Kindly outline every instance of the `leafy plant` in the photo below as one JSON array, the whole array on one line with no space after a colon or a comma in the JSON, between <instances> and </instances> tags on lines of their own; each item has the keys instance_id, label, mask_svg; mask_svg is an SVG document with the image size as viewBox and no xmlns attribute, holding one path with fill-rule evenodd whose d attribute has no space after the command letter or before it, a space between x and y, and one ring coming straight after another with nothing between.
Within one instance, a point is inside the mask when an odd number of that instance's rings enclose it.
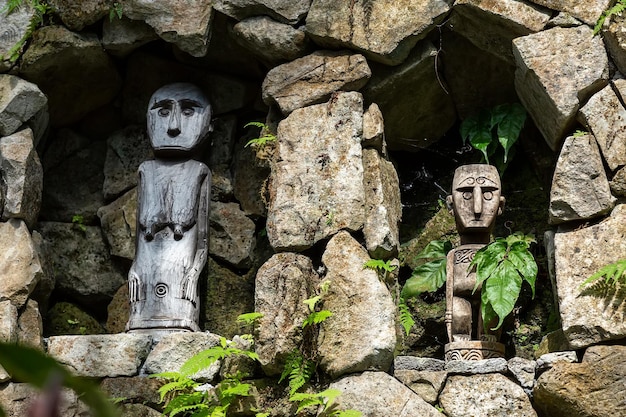
<instances>
[{"instance_id":1,"label":"leafy plant","mask_svg":"<svg viewBox=\"0 0 626 417\"><path fill-rule=\"evenodd\" d=\"M261 313L257 312L253 312L251 313L245 313L238 316L237 321L237 322L241 322L246 324L249 325L256 325L259 319L265 316Z\"/></svg>"},{"instance_id":2,"label":"leafy plant","mask_svg":"<svg viewBox=\"0 0 626 417\"><path fill-rule=\"evenodd\" d=\"M73 215L72 220L73 225L75 225L81 232L86 233L87 229L85 225L84 218L82 215Z\"/></svg>"},{"instance_id":3,"label":"leafy plant","mask_svg":"<svg viewBox=\"0 0 626 417\"><path fill-rule=\"evenodd\" d=\"M597 281L604 277L605 284L615 285L621 281L626 283L626 259L621 259L614 263L612 263L603 267L584 281L579 287L579 289L582 289L588 285Z\"/></svg>"},{"instance_id":4,"label":"leafy plant","mask_svg":"<svg viewBox=\"0 0 626 417\"><path fill-rule=\"evenodd\" d=\"M290 397L295 393L311 379L316 372L317 364L313 361L304 357L300 350L296 349L290 353L286 360L283 370L279 379L279 383L286 379L288 381Z\"/></svg>"},{"instance_id":5,"label":"leafy plant","mask_svg":"<svg viewBox=\"0 0 626 417\"><path fill-rule=\"evenodd\" d=\"M0 12L9 15L25 3L34 10L33 16L31 18L24 34L21 39L16 42L9 50L6 55L1 55L0 60L8 59L10 63L15 63L21 55L23 48L26 43L32 36L36 29L43 25L46 17L52 10L45 0L8 0L7 5Z\"/></svg>"},{"instance_id":6,"label":"leafy plant","mask_svg":"<svg viewBox=\"0 0 626 417\"><path fill-rule=\"evenodd\" d=\"M370 269L374 270L378 272L385 272L389 273L394 271L396 269L396 265L392 265L390 260L385 261L377 259L371 259L363 264L363 269Z\"/></svg>"},{"instance_id":7,"label":"leafy plant","mask_svg":"<svg viewBox=\"0 0 626 417\"><path fill-rule=\"evenodd\" d=\"M594 36L598 34L601 30L603 26L606 19L613 15L618 14L626 10L626 0L617 0L616 4L602 13L602 14L596 23L594 27L593 34Z\"/></svg>"},{"instance_id":8,"label":"leafy plant","mask_svg":"<svg viewBox=\"0 0 626 417\"><path fill-rule=\"evenodd\" d=\"M244 147L251 146L258 149L263 148L270 143L276 141L276 135L271 132L269 128L265 123L252 121L252 122L247 123L244 127L252 126L261 128L260 136L258 138L252 139L247 142Z\"/></svg>"},{"instance_id":9,"label":"leafy plant","mask_svg":"<svg viewBox=\"0 0 626 417\"><path fill-rule=\"evenodd\" d=\"M316 311L316 309L323 296L328 290L330 285L330 281L326 279L320 286L320 290L319 294L315 296L303 301L304 304L307 304L310 312L303 322L302 329L310 325L319 324L326 320L328 318L332 316L332 312L328 310L324 310Z\"/></svg>"},{"instance_id":10,"label":"leafy plant","mask_svg":"<svg viewBox=\"0 0 626 417\"><path fill-rule=\"evenodd\" d=\"M496 106L490 109L484 109L477 114L467 118L463 121L460 127L460 133L464 144L469 140L470 145L482 153L484 161L489 164L489 158L495 154L499 143L504 151L503 162L499 168L502 172L508 161L510 151L518 139L522 128L526 119L526 112L523 106L517 103L512 104L504 104Z\"/></svg>"},{"instance_id":11,"label":"leafy plant","mask_svg":"<svg viewBox=\"0 0 626 417\"><path fill-rule=\"evenodd\" d=\"M589 134L589 132L580 130L576 130L573 134L572 136L575 138L584 136L588 134Z\"/></svg>"},{"instance_id":12,"label":"leafy plant","mask_svg":"<svg viewBox=\"0 0 626 417\"><path fill-rule=\"evenodd\" d=\"M123 8L122 4L118 2L114 2L109 11L109 21L112 22L116 16L118 19L122 19L123 13Z\"/></svg>"},{"instance_id":13,"label":"leafy plant","mask_svg":"<svg viewBox=\"0 0 626 417\"><path fill-rule=\"evenodd\" d=\"M400 323L405 331L407 337L410 333L411 328L415 325L415 321L413 317L405 300L401 298L398 305L399 311L399 317Z\"/></svg>"},{"instance_id":14,"label":"leafy plant","mask_svg":"<svg viewBox=\"0 0 626 417\"><path fill-rule=\"evenodd\" d=\"M498 238L493 242L477 251L468 268L476 267L476 281L474 293L482 283L481 296L481 310L485 330L493 320L498 318L498 324L493 330L500 328L504 320L512 311L521 291L522 282L526 281L531 287L533 299L535 294L535 282L538 270L534 257L529 250L530 244L535 242L534 236L516 232L505 238Z\"/></svg>"},{"instance_id":15,"label":"leafy plant","mask_svg":"<svg viewBox=\"0 0 626 417\"><path fill-rule=\"evenodd\" d=\"M429 259L431 260L415 268L411 276L406 282L402 290L402 298L407 299L411 297L415 297L424 292L434 292L443 286L446 280L446 270L447 254L452 248L451 242L447 240L436 240L431 242L415 257L419 259Z\"/></svg>"},{"instance_id":16,"label":"leafy plant","mask_svg":"<svg viewBox=\"0 0 626 417\"><path fill-rule=\"evenodd\" d=\"M322 406L322 410L317 414L332 417L359 417L363 414L356 410L333 410L332 407L336 398L341 395L341 391L334 389L327 389L318 393L296 393L291 396L290 400L298 403L297 413L299 413L306 408L311 407L317 407Z\"/></svg>"},{"instance_id":17,"label":"leafy plant","mask_svg":"<svg viewBox=\"0 0 626 417\"><path fill-rule=\"evenodd\" d=\"M89 380L75 376L54 359L35 349L29 347L5 343L0 343L0 364L12 377L13 381L24 382L41 389L50 389L54 395L54 387L48 388L50 382L56 380L61 385L74 390L84 403L90 407L95 417L113 417L117 415L112 404L100 390ZM0 406L0 417L5 414ZM55 411L48 409L51 415Z\"/></svg>"},{"instance_id":18,"label":"leafy plant","mask_svg":"<svg viewBox=\"0 0 626 417\"><path fill-rule=\"evenodd\" d=\"M237 348L221 336L220 345L205 350L193 356L183 364L178 372L167 372L149 375L154 378L161 378L169 381L159 389L160 401L165 402L164 413L171 417L183 413L191 413L191 417L224 417L228 409L237 397L249 395L250 384L242 383L243 376L239 374L226 377L216 387L212 396L209 391L199 389L201 384L191 378L200 371L209 367L217 361L231 356L240 355L258 361L258 355L254 352Z\"/></svg>"}]
</instances>

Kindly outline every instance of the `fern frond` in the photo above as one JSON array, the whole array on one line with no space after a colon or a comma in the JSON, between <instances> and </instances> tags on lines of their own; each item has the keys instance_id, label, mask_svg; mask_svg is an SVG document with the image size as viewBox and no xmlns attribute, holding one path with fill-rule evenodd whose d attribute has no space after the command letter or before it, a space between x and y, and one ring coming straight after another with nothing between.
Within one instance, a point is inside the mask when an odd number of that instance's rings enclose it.
<instances>
[{"instance_id":1,"label":"fern frond","mask_svg":"<svg viewBox=\"0 0 626 417\"><path fill-rule=\"evenodd\" d=\"M325 321L325 320L333 315L331 311L327 310L320 310L322 311L310 313L304 321L303 320L302 328L304 328L309 325L318 324L319 324Z\"/></svg>"},{"instance_id":2,"label":"fern frond","mask_svg":"<svg viewBox=\"0 0 626 417\"><path fill-rule=\"evenodd\" d=\"M594 282L604 277L606 284L616 285L620 280L624 280L626 283L626 259L622 259L614 263L607 265L603 267L584 281L579 287L579 289L582 289L589 284Z\"/></svg>"},{"instance_id":3,"label":"fern frond","mask_svg":"<svg viewBox=\"0 0 626 417\"><path fill-rule=\"evenodd\" d=\"M601 31L606 19L613 15L618 14L626 10L626 0L618 0L615 5L604 12L602 14L596 23L594 27L593 34L595 36Z\"/></svg>"},{"instance_id":4,"label":"fern frond","mask_svg":"<svg viewBox=\"0 0 626 417\"><path fill-rule=\"evenodd\" d=\"M410 329L416 324L409 309L407 305L404 300L401 300L398 306L400 314L399 315L399 319L401 324L404 329L407 336L410 334Z\"/></svg>"},{"instance_id":5,"label":"fern frond","mask_svg":"<svg viewBox=\"0 0 626 417\"><path fill-rule=\"evenodd\" d=\"M315 362L305 358L299 350L294 350L288 356L280 378L279 379L279 383L280 383L287 378L289 382L290 392L290 396L292 395L309 381L315 373L317 366Z\"/></svg>"}]
</instances>

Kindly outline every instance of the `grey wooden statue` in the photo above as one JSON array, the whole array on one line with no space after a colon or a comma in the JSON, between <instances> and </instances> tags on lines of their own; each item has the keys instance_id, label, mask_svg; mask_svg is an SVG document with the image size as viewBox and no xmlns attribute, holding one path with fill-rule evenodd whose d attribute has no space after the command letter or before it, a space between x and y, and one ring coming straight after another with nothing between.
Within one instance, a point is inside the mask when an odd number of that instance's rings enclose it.
<instances>
[{"instance_id":1,"label":"grey wooden statue","mask_svg":"<svg viewBox=\"0 0 626 417\"><path fill-rule=\"evenodd\" d=\"M131 307L130 317L126 327L127 331L153 333L184 330L197 331L199 312L198 279L207 259L208 245L208 214L210 197L211 173L206 165L191 158L198 147L212 129L211 123L212 109L207 97L193 84L177 83L162 87L151 96L147 113L147 128L156 159L144 162L139 166L137 220L136 257L129 272L129 295Z\"/></svg>"},{"instance_id":2,"label":"grey wooden statue","mask_svg":"<svg viewBox=\"0 0 626 417\"><path fill-rule=\"evenodd\" d=\"M447 259L446 302L446 324L449 341L445 348L446 360L475 360L503 356L505 347L497 342L499 334L484 333L481 311L481 292L480 286L472 295L476 282L476 271L467 269L477 250L488 244L495 222L496 216L502 213L505 201L501 194L501 184L499 174L494 166L482 164L475 164L458 167L453 177L452 192L447 198L448 205L455 217L457 229L461 239L460 246L449 252Z\"/></svg>"}]
</instances>

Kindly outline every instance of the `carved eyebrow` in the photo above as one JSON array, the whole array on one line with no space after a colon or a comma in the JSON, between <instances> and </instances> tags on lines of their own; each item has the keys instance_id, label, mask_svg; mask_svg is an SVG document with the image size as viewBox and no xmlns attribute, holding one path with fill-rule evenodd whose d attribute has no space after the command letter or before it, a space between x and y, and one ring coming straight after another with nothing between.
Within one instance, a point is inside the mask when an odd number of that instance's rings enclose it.
<instances>
[{"instance_id":1,"label":"carved eyebrow","mask_svg":"<svg viewBox=\"0 0 626 417\"><path fill-rule=\"evenodd\" d=\"M179 102L181 105L189 107L196 107L200 108L203 107L201 103L197 101L190 99L181 99Z\"/></svg>"},{"instance_id":2,"label":"carved eyebrow","mask_svg":"<svg viewBox=\"0 0 626 417\"><path fill-rule=\"evenodd\" d=\"M157 102L150 108L152 110L158 108L167 107L165 106L171 107L174 101L170 99L165 99Z\"/></svg>"}]
</instances>

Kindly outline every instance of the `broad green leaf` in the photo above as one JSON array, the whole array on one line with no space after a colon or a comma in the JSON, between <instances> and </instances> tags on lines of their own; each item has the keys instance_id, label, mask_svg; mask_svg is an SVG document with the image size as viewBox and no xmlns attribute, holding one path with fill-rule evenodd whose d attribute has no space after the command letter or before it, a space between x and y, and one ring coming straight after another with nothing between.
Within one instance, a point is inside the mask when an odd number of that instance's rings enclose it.
<instances>
[{"instance_id":1,"label":"broad green leaf","mask_svg":"<svg viewBox=\"0 0 626 417\"><path fill-rule=\"evenodd\" d=\"M522 279L516 270L514 265L508 259L504 259L493 272L489 278L484 284L484 289L489 303L499 318L499 322L494 330L500 327L506 317L513 309L519 295L521 288Z\"/></svg>"},{"instance_id":2,"label":"broad green leaf","mask_svg":"<svg viewBox=\"0 0 626 417\"><path fill-rule=\"evenodd\" d=\"M526 118L526 111L522 105L515 103L513 104L508 104L496 107L497 110L506 114L498 124L497 131L498 139L504 150L504 162L507 163L508 155L510 149L518 139Z\"/></svg>"},{"instance_id":3,"label":"broad green leaf","mask_svg":"<svg viewBox=\"0 0 626 417\"><path fill-rule=\"evenodd\" d=\"M452 249L452 243L448 240L434 240L427 244L425 248L415 256L420 259L434 259L445 258L448 252Z\"/></svg>"},{"instance_id":4,"label":"broad green leaf","mask_svg":"<svg viewBox=\"0 0 626 417\"><path fill-rule=\"evenodd\" d=\"M504 258L506 251L506 245L504 242L496 240L496 241L478 250L469 266L468 271L471 271L472 267L476 266L476 283L473 292L477 290L483 282L491 276Z\"/></svg>"},{"instance_id":5,"label":"broad green leaf","mask_svg":"<svg viewBox=\"0 0 626 417\"><path fill-rule=\"evenodd\" d=\"M302 302L308 306L310 311L313 312L315 311L315 307L317 303L321 300L321 295L318 295L305 300Z\"/></svg>"},{"instance_id":6,"label":"broad green leaf","mask_svg":"<svg viewBox=\"0 0 626 417\"><path fill-rule=\"evenodd\" d=\"M90 407L95 417L112 417L116 415L114 407L92 382L85 379L74 376L55 360L39 351L28 347L12 344L0 343L0 364L16 381L28 383L38 388L43 389L55 375L60 378L64 386L75 391L82 401Z\"/></svg>"},{"instance_id":7,"label":"broad green leaf","mask_svg":"<svg viewBox=\"0 0 626 417\"><path fill-rule=\"evenodd\" d=\"M332 406L337 397L341 395L343 393L339 390L335 389L330 389L330 388L319 392L321 393L317 394L325 399L325 410Z\"/></svg>"},{"instance_id":8,"label":"broad green leaf","mask_svg":"<svg viewBox=\"0 0 626 417\"><path fill-rule=\"evenodd\" d=\"M446 257L433 261L429 262L417 267L413 272L411 277L406 281L402 291L402 297L406 299L411 297L415 297L424 292L433 292L442 287L446 280Z\"/></svg>"},{"instance_id":9,"label":"broad green leaf","mask_svg":"<svg viewBox=\"0 0 626 417\"><path fill-rule=\"evenodd\" d=\"M481 312L483 323L483 328L486 333L489 329L488 326L492 323L498 321L498 317L494 310L489 302L486 290L483 288L481 292Z\"/></svg>"},{"instance_id":10,"label":"broad green leaf","mask_svg":"<svg viewBox=\"0 0 626 417\"><path fill-rule=\"evenodd\" d=\"M512 263L523 279L531 285L533 299L535 295L535 283L538 271L538 267L532 254L528 251L526 243L521 241L513 244L509 249L508 260Z\"/></svg>"},{"instance_id":11,"label":"broad green leaf","mask_svg":"<svg viewBox=\"0 0 626 417\"><path fill-rule=\"evenodd\" d=\"M264 316L263 313L255 312L250 312L252 313L248 313L240 314L237 318L237 322L241 322L247 324L254 324L256 320L260 319Z\"/></svg>"}]
</instances>

